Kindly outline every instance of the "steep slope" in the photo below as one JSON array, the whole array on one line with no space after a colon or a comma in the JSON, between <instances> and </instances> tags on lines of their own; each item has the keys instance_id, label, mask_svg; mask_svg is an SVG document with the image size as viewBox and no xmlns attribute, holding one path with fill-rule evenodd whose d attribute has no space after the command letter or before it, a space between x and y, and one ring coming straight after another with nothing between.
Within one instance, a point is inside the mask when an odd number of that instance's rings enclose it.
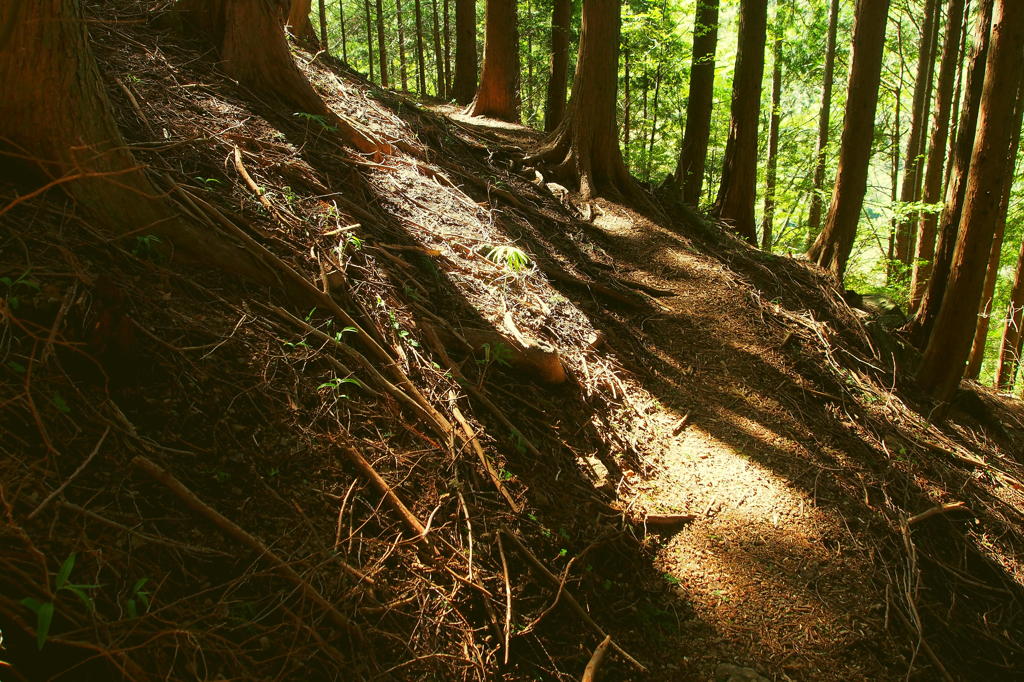
<instances>
[{"instance_id":1,"label":"steep slope","mask_svg":"<svg viewBox=\"0 0 1024 682\"><path fill-rule=\"evenodd\" d=\"M55 191L11 205L34 186L6 176L0 186L0 273L4 297L0 484L5 515L0 570L0 620L11 679L577 679L606 632L615 644L599 670L606 679L709 679L721 663L752 667L770 679L988 679L1013 675L1021 665L1022 426L1019 405L974 392L940 424L904 379L898 342L846 305L833 283L801 262L760 254L669 201L652 217L603 202L583 204L520 161L537 136L516 126L448 115L371 86L299 48L295 58L332 109L395 147L378 159L346 149L326 119L261 100L217 71L208 47L156 22L165 2L89 3L95 47L126 138L186 217L230 236L285 281L289 268L327 295L315 306L293 286L261 287L187 259L146 232L111 242Z\"/></svg>"}]
</instances>

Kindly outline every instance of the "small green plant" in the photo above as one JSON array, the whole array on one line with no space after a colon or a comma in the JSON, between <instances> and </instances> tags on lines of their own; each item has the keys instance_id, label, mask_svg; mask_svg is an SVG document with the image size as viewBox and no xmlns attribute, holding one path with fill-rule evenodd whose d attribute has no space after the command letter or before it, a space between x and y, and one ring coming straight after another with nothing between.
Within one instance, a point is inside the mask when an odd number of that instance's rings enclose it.
<instances>
[{"instance_id":1,"label":"small green plant","mask_svg":"<svg viewBox=\"0 0 1024 682\"><path fill-rule=\"evenodd\" d=\"M202 184L204 188L208 191L212 191L214 187L222 182L220 179L209 177L211 178L205 178L197 175L194 179Z\"/></svg>"},{"instance_id":2,"label":"small green plant","mask_svg":"<svg viewBox=\"0 0 1024 682\"><path fill-rule=\"evenodd\" d=\"M313 114L305 112L296 112L292 115L304 120L308 123L315 123L321 126L323 130L336 132L337 128L330 124L325 116L321 114Z\"/></svg>"},{"instance_id":3,"label":"small green plant","mask_svg":"<svg viewBox=\"0 0 1024 682\"><path fill-rule=\"evenodd\" d=\"M131 250L133 254L139 258L153 260L159 255L158 251L161 240L157 235L150 234L146 235L138 235L134 238L134 242Z\"/></svg>"},{"instance_id":4,"label":"small green plant","mask_svg":"<svg viewBox=\"0 0 1024 682\"><path fill-rule=\"evenodd\" d=\"M57 410L64 414L69 414L71 410L67 403L59 392L55 392L51 398L51 402Z\"/></svg>"},{"instance_id":5,"label":"small green plant","mask_svg":"<svg viewBox=\"0 0 1024 682\"><path fill-rule=\"evenodd\" d=\"M511 434L513 446L520 455L525 455L527 451L526 441L522 434L518 430L513 428Z\"/></svg>"},{"instance_id":6,"label":"small green plant","mask_svg":"<svg viewBox=\"0 0 1024 682\"><path fill-rule=\"evenodd\" d=\"M681 583L680 579L668 573L664 573L663 577L666 582L673 586L680 585Z\"/></svg>"},{"instance_id":7,"label":"small green plant","mask_svg":"<svg viewBox=\"0 0 1024 682\"><path fill-rule=\"evenodd\" d=\"M0 283L6 290L5 297L9 305L12 310L17 310L20 305L20 297L19 292L23 293L27 290L38 292L40 289L40 284L35 279L29 279L29 271L26 271L15 279L8 277L0 277Z\"/></svg>"},{"instance_id":8,"label":"small green plant","mask_svg":"<svg viewBox=\"0 0 1024 682\"><path fill-rule=\"evenodd\" d=\"M150 578L141 578L133 584L129 594L131 595L125 603L125 609L131 619L139 616L139 606L143 606L143 612L148 612L150 607L150 593L143 589Z\"/></svg>"},{"instance_id":9,"label":"small green plant","mask_svg":"<svg viewBox=\"0 0 1024 682\"><path fill-rule=\"evenodd\" d=\"M492 344L486 343L481 346L484 356L478 363L485 366L496 363L505 367L510 367L510 360L513 356L512 349L507 345L501 342Z\"/></svg>"},{"instance_id":10,"label":"small green plant","mask_svg":"<svg viewBox=\"0 0 1024 682\"><path fill-rule=\"evenodd\" d=\"M69 582L71 573L76 563L76 553L71 553L63 563L55 578L55 591L58 595L61 591L68 591L75 595L85 606L91 612L94 608L94 603L87 591L97 589L100 585L76 584ZM55 612L55 602L42 602L33 598L23 598L20 603L36 613L36 639L37 649L41 650L47 641L49 632Z\"/></svg>"},{"instance_id":11,"label":"small green plant","mask_svg":"<svg viewBox=\"0 0 1024 682\"><path fill-rule=\"evenodd\" d=\"M529 256L521 249L517 247L509 245L500 245L489 248L485 255L487 259L496 264L503 265L513 272L516 273L523 271L529 266L530 262Z\"/></svg>"},{"instance_id":12,"label":"small green plant","mask_svg":"<svg viewBox=\"0 0 1024 682\"><path fill-rule=\"evenodd\" d=\"M335 377L320 384L316 389L321 390L326 388L331 390L337 397L348 400L349 396L344 394L340 394L340 388L345 384L352 384L358 387L362 387L363 385L359 380L354 377L347 377L343 378Z\"/></svg>"}]
</instances>

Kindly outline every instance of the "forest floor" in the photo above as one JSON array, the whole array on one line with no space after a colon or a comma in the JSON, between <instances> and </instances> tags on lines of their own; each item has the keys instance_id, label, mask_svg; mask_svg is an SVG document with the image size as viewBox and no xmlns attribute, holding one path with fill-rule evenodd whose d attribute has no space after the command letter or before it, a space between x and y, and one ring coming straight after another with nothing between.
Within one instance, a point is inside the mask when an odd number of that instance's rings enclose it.
<instances>
[{"instance_id":1,"label":"forest floor","mask_svg":"<svg viewBox=\"0 0 1024 682\"><path fill-rule=\"evenodd\" d=\"M850 308L832 279L798 259L763 254L664 196L651 216L604 201L582 202L523 161L539 134L380 90L322 58L297 49L298 62L332 108L403 148L379 159L355 154L321 120L262 100L218 73L208 48L149 21L152 2L89 3L95 44L123 130L140 161L178 188L184 215L239 231L329 295L367 332L352 332L335 313L167 252L143 231L124 243L105 239L57 193L9 205L28 185L3 180L0 274L4 288L0 490L6 523L0 536L0 621L11 679L577 679L606 631L616 643L600 670L603 679L706 680L757 674L773 680L1015 679L1024 667L1024 410L1019 402L969 385L951 406L932 405L912 387L913 354L870 312ZM388 351L392 381L405 377L456 428L441 434L343 346L367 350L372 340ZM551 382L551 357L568 379ZM55 617L40 637L46 603Z\"/></svg>"}]
</instances>

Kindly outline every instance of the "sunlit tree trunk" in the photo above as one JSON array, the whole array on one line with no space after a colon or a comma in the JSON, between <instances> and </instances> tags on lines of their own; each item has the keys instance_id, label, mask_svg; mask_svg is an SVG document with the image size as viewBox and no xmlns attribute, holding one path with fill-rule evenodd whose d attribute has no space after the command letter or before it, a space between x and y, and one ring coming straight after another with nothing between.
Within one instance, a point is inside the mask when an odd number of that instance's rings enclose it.
<instances>
[{"instance_id":1,"label":"sunlit tree trunk","mask_svg":"<svg viewBox=\"0 0 1024 682\"><path fill-rule=\"evenodd\" d=\"M545 132L552 132L560 122L564 114L567 94L569 50L569 32L572 9L572 0L554 0L551 24L550 71L545 106Z\"/></svg>"},{"instance_id":2,"label":"sunlit tree trunk","mask_svg":"<svg viewBox=\"0 0 1024 682\"><path fill-rule=\"evenodd\" d=\"M914 84L910 125L908 134L899 201L905 204L920 201L924 165L922 157L931 94L934 65L934 34L937 27L938 0L926 0L923 17L921 38ZM914 232L919 216L918 212L907 212L898 223L896 228L894 258L904 266L911 266L914 245ZM906 282L906 268L896 268L891 273L897 277L895 281Z\"/></svg>"},{"instance_id":3,"label":"sunlit tree trunk","mask_svg":"<svg viewBox=\"0 0 1024 682\"><path fill-rule=\"evenodd\" d=\"M389 64L388 60L384 26L384 10L382 0L376 0L376 19L377 33L378 55L381 87L389 88Z\"/></svg>"},{"instance_id":4,"label":"sunlit tree trunk","mask_svg":"<svg viewBox=\"0 0 1024 682\"><path fill-rule=\"evenodd\" d=\"M316 35L310 19L312 0L291 0L286 22L289 32L297 39L309 43L315 43L316 39Z\"/></svg>"},{"instance_id":5,"label":"sunlit tree trunk","mask_svg":"<svg viewBox=\"0 0 1024 682\"><path fill-rule=\"evenodd\" d=\"M1001 389L1011 389L1015 383L1024 343L1024 241L1022 239L1014 283L1011 290L1009 303L996 372L996 386Z\"/></svg>"},{"instance_id":6,"label":"sunlit tree trunk","mask_svg":"<svg viewBox=\"0 0 1024 682\"><path fill-rule=\"evenodd\" d=\"M578 186L584 199L599 195L617 199L644 201L643 192L626 170L618 143L616 105L621 16L619 0L584 0L577 63L572 90L563 120L533 158L552 164L554 176L564 183Z\"/></svg>"},{"instance_id":7,"label":"sunlit tree trunk","mask_svg":"<svg viewBox=\"0 0 1024 682\"><path fill-rule=\"evenodd\" d=\"M925 204L935 204L941 199L943 169L946 155L951 102L953 91L953 80L957 70L958 48L962 27L964 0L949 0L945 10L947 24L938 76L935 113L930 138L922 199ZM911 282L910 305L911 310L915 309L924 295L934 253L938 214L929 211L922 214L918 230L918 237Z\"/></svg>"},{"instance_id":8,"label":"sunlit tree trunk","mask_svg":"<svg viewBox=\"0 0 1024 682\"><path fill-rule=\"evenodd\" d=\"M995 0L991 40L976 135L966 189L962 222L956 244L946 292L917 373L918 384L937 399L949 401L961 380L974 335L978 311L1000 202L992 197L1000 197L1011 168L1007 153L1014 133L1015 99L1006 97L1007 87L1017 88L1024 65L1024 4L1016 0Z\"/></svg>"},{"instance_id":9,"label":"sunlit tree trunk","mask_svg":"<svg viewBox=\"0 0 1024 682\"><path fill-rule=\"evenodd\" d=\"M364 0L365 25L366 33L366 43L368 55L368 73L370 81L374 81L374 54L373 21L370 0Z\"/></svg>"},{"instance_id":10,"label":"sunlit tree trunk","mask_svg":"<svg viewBox=\"0 0 1024 682\"><path fill-rule=\"evenodd\" d=\"M852 62L848 87L847 102L837 175L831 203L824 229L809 250L808 257L841 278L854 243L860 214L866 190L876 111L889 0L859 0L854 33Z\"/></svg>"},{"instance_id":11,"label":"sunlit tree trunk","mask_svg":"<svg viewBox=\"0 0 1024 682\"><path fill-rule=\"evenodd\" d=\"M443 0L443 39L444 61L444 77L446 98L452 98L452 75L451 52L451 36L450 13L450 0Z\"/></svg>"},{"instance_id":12,"label":"sunlit tree trunk","mask_svg":"<svg viewBox=\"0 0 1024 682\"><path fill-rule=\"evenodd\" d=\"M465 105L471 102L476 91L477 75L476 22L476 5L475 0L455 0L455 32L456 36L455 63L455 71L453 87L453 95L456 102Z\"/></svg>"},{"instance_id":13,"label":"sunlit tree trunk","mask_svg":"<svg viewBox=\"0 0 1024 682\"><path fill-rule=\"evenodd\" d=\"M399 53L399 73L402 92L408 92L408 75L407 58L405 46L405 36L404 17L402 9L401 0L396 0L396 17Z\"/></svg>"},{"instance_id":14,"label":"sunlit tree trunk","mask_svg":"<svg viewBox=\"0 0 1024 682\"><path fill-rule=\"evenodd\" d=\"M326 6L325 0L318 0L318 13L320 33L320 49L329 55L330 53L330 49L328 37L328 30Z\"/></svg>"},{"instance_id":15,"label":"sunlit tree trunk","mask_svg":"<svg viewBox=\"0 0 1024 682\"><path fill-rule=\"evenodd\" d=\"M672 186L681 190L683 200L692 205L699 204L702 192L708 142L710 137L716 50L718 35L719 0L698 0L695 13L693 46L690 70L689 93L687 102L685 130L676 169L673 175Z\"/></svg>"},{"instance_id":16,"label":"sunlit tree trunk","mask_svg":"<svg viewBox=\"0 0 1024 682\"><path fill-rule=\"evenodd\" d=\"M424 33L422 15L422 5L421 0L414 0L414 7L416 33L417 75L418 92L424 96L427 94L426 83L426 69L424 51Z\"/></svg>"},{"instance_id":17,"label":"sunlit tree trunk","mask_svg":"<svg viewBox=\"0 0 1024 682\"><path fill-rule=\"evenodd\" d=\"M342 58L345 63L348 64L347 47L346 23L344 9L344 0L338 0L339 19L342 47Z\"/></svg>"},{"instance_id":18,"label":"sunlit tree trunk","mask_svg":"<svg viewBox=\"0 0 1024 682\"><path fill-rule=\"evenodd\" d=\"M433 25L432 26L436 71L435 89L438 98L443 100L447 98L447 93L445 89L444 64L444 57L441 38L441 22L438 9L437 0L431 0Z\"/></svg>"},{"instance_id":19,"label":"sunlit tree trunk","mask_svg":"<svg viewBox=\"0 0 1024 682\"><path fill-rule=\"evenodd\" d=\"M487 0L485 28L484 62L477 92L467 111L470 115L483 116L518 122L520 102L519 79L520 71L516 0Z\"/></svg>"},{"instance_id":20,"label":"sunlit tree trunk","mask_svg":"<svg viewBox=\"0 0 1024 682\"><path fill-rule=\"evenodd\" d=\"M752 244L757 244L754 210L756 194L758 130L767 23L767 3L763 0L741 0L740 11L738 47L732 93L730 133L727 141L720 188L713 212L715 216L740 236Z\"/></svg>"},{"instance_id":21,"label":"sunlit tree trunk","mask_svg":"<svg viewBox=\"0 0 1024 682\"><path fill-rule=\"evenodd\" d=\"M814 240L820 232L823 202L822 193L825 181L827 147L830 135L831 104L834 76L839 7L840 0L831 0L824 67L821 104L819 109L818 130L815 154L815 165L808 217L808 245L812 244Z\"/></svg>"},{"instance_id":22,"label":"sunlit tree trunk","mask_svg":"<svg viewBox=\"0 0 1024 682\"><path fill-rule=\"evenodd\" d=\"M783 41L780 28L773 44L773 62L772 93L769 134L768 156L766 166L766 179L761 244L763 250L770 251L773 243L773 225L776 200L775 198L777 174L779 134L781 119L781 112L780 108L782 76L781 53Z\"/></svg>"},{"instance_id":23,"label":"sunlit tree trunk","mask_svg":"<svg viewBox=\"0 0 1024 682\"><path fill-rule=\"evenodd\" d=\"M928 340L943 300L949 276L954 248L960 224L967 181L976 132L990 40L990 31L994 0L981 0L976 18L972 52L965 87L965 96L961 109L955 150L947 183L943 210L940 218L937 241L931 276L916 314L906 328L911 343L922 350Z\"/></svg>"}]
</instances>

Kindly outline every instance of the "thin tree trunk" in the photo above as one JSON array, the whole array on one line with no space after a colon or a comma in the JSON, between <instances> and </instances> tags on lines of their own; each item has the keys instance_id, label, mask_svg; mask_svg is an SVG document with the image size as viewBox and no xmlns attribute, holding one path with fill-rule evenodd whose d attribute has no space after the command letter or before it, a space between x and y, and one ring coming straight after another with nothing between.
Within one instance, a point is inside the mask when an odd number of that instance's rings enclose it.
<instances>
[{"instance_id":1,"label":"thin tree trunk","mask_svg":"<svg viewBox=\"0 0 1024 682\"><path fill-rule=\"evenodd\" d=\"M572 10L572 0L554 0L551 24L550 70L545 107L545 132L552 132L562 120L565 109L567 90L569 51L569 32Z\"/></svg>"},{"instance_id":2,"label":"thin tree trunk","mask_svg":"<svg viewBox=\"0 0 1024 682\"><path fill-rule=\"evenodd\" d=\"M780 28L773 45L773 61L772 94L770 119L768 156L766 166L766 179L764 209L762 224L762 231L761 248L766 251L770 251L773 243L773 229L778 158L779 132L781 120L781 88L782 76L781 53L783 41Z\"/></svg>"},{"instance_id":3,"label":"thin tree trunk","mask_svg":"<svg viewBox=\"0 0 1024 682\"><path fill-rule=\"evenodd\" d=\"M341 31L342 51L342 58L345 63L348 64L347 48L346 25L344 10L344 0L338 0L339 22Z\"/></svg>"},{"instance_id":4,"label":"thin tree trunk","mask_svg":"<svg viewBox=\"0 0 1024 682\"><path fill-rule=\"evenodd\" d=\"M487 0L485 26L484 62L477 92L467 111L472 116L484 116L518 122L520 105L520 71L517 8L517 0Z\"/></svg>"},{"instance_id":5,"label":"thin tree trunk","mask_svg":"<svg viewBox=\"0 0 1024 682\"><path fill-rule=\"evenodd\" d=\"M848 87L847 104L835 186L825 227L808 252L807 256L842 279L855 239L858 222L866 191L884 43L889 4L889 0L859 0L854 34L852 62Z\"/></svg>"},{"instance_id":6,"label":"thin tree trunk","mask_svg":"<svg viewBox=\"0 0 1024 682\"><path fill-rule=\"evenodd\" d=\"M408 75L407 58L405 46L405 37L404 16L402 10L401 0L396 0L396 18L398 38L399 58L399 69L401 88L403 92L408 92Z\"/></svg>"},{"instance_id":7,"label":"thin tree trunk","mask_svg":"<svg viewBox=\"0 0 1024 682\"><path fill-rule=\"evenodd\" d=\"M996 372L996 386L1002 390L1012 389L1015 384L1024 344L1024 241L1022 239L1014 283L1011 290L1009 303Z\"/></svg>"},{"instance_id":8,"label":"thin tree trunk","mask_svg":"<svg viewBox=\"0 0 1024 682\"><path fill-rule=\"evenodd\" d=\"M933 266L927 289L916 314L905 329L913 345L922 350L927 342L942 304L950 272L954 247L957 240L977 126L990 41L990 32L994 0L980 0L975 26L974 44L965 86L965 97L961 108L955 154L947 183L944 207L940 220Z\"/></svg>"},{"instance_id":9,"label":"thin tree trunk","mask_svg":"<svg viewBox=\"0 0 1024 682\"><path fill-rule=\"evenodd\" d=\"M374 81L374 63L373 30L373 25L370 0L364 0L366 35L366 42L368 54L368 68L369 80Z\"/></svg>"},{"instance_id":10,"label":"thin tree trunk","mask_svg":"<svg viewBox=\"0 0 1024 682\"><path fill-rule=\"evenodd\" d=\"M447 99L447 93L445 89L444 64L444 57L442 48L441 33L441 23L438 9L437 0L431 0L433 25L432 26L436 71L436 94L439 99L443 100Z\"/></svg>"},{"instance_id":11,"label":"thin tree trunk","mask_svg":"<svg viewBox=\"0 0 1024 682\"><path fill-rule=\"evenodd\" d=\"M325 0L318 0L318 13L320 29L320 49L324 51L327 55L330 55L330 49L328 37L328 30L326 6Z\"/></svg>"},{"instance_id":12,"label":"thin tree trunk","mask_svg":"<svg viewBox=\"0 0 1024 682\"><path fill-rule=\"evenodd\" d=\"M389 64L387 54L387 47L385 38L384 23L384 13L382 0L376 0L377 28L378 52L381 85L384 89L389 87Z\"/></svg>"},{"instance_id":13,"label":"thin tree trunk","mask_svg":"<svg viewBox=\"0 0 1024 682\"><path fill-rule=\"evenodd\" d=\"M455 0L455 27L456 39L455 62L455 73L453 87L454 100L459 104L466 105L471 102L476 91L477 77L476 16L475 0Z\"/></svg>"},{"instance_id":14,"label":"thin tree trunk","mask_svg":"<svg viewBox=\"0 0 1024 682\"><path fill-rule=\"evenodd\" d=\"M651 178L653 159L654 144L657 127L658 105L661 86L662 74L662 65L659 64L655 76L655 88L652 105L652 120L645 166L644 173L644 181L649 183Z\"/></svg>"},{"instance_id":15,"label":"thin tree trunk","mask_svg":"<svg viewBox=\"0 0 1024 682\"><path fill-rule=\"evenodd\" d=\"M758 130L767 23L767 3L762 0L741 0L740 9L738 48L732 94L730 131L727 142L719 192L714 211L715 216L740 236L752 244L757 244L754 210L756 195Z\"/></svg>"},{"instance_id":16,"label":"thin tree trunk","mask_svg":"<svg viewBox=\"0 0 1024 682\"><path fill-rule=\"evenodd\" d=\"M710 139L716 52L718 32L719 0L698 0L695 13L694 34L684 136L674 177L674 184L681 190L683 201L695 206L699 204L702 192L709 137Z\"/></svg>"},{"instance_id":17,"label":"thin tree trunk","mask_svg":"<svg viewBox=\"0 0 1024 682\"><path fill-rule=\"evenodd\" d=\"M832 91L833 89L839 7L840 0L831 0L823 79L821 105L819 111L818 132L815 156L815 166L808 218L808 247L820 233L823 202L822 193L825 179L827 146L829 141Z\"/></svg>"},{"instance_id":18,"label":"thin tree trunk","mask_svg":"<svg viewBox=\"0 0 1024 682\"><path fill-rule=\"evenodd\" d=\"M623 110L623 143L622 148L623 160L626 168L630 169L630 143L632 128L632 97L631 86L632 88L630 51L626 49L624 55L624 87Z\"/></svg>"},{"instance_id":19,"label":"thin tree trunk","mask_svg":"<svg viewBox=\"0 0 1024 682\"><path fill-rule=\"evenodd\" d=\"M926 0L913 95L913 100L900 195L900 201L904 204L920 201L923 172L922 150L930 100L934 59L934 44L933 37L938 16L938 0ZM895 259L905 266L911 266L914 244L914 228L917 224L918 213L906 213L897 225L895 241ZM894 273L898 281L906 281L904 271L897 269Z\"/></svg>"},{"instance_id":20,"label":"thin tree trunk","mask_svg":"<svg viewBox=\"0 0 1024 682\"><path fill-rule=\"evenodd\" d=\"M918 385L938 400L950 400L962 378L976 327L976 321L1000 202L991 200L993 196L1001 197L1011 169L1007 153L1014 134L1015 100L1005 96L1008 86L1019 87L1024 60L1024 5L1017 0L996 0L993 15L992 34L978 123L965 196L962 223L957 240L945 296L917 373Z\"/></svg>"},{"instance_id":21,"label":"thin tree trunk","mask_svg":"<svg viewBox=\"0 0 1024 682\"><path fill-rule=\"evenodd\" d=\"M951 120L946 153L943 193L947 190L958 138L958 132L959 118L954 113L960 112L963 86L965 63L965 58L967 54L967 48L970 20L971 0L966 0L962 20L959 54L957 61L957 71L955 77L955 91L951 110Z\"/></svg>"},{"instance_id":22,"label":"thin tree trunk","mask_svg":"<svg viewBox=\"0 0 1024 682\"><path fill-rule=\"evenodd\" d=\"M979 377L988 337L989 323L1001 259L1008 210L1021 134L1021 128L1024 123L1024 89L1019 84L1012 127L1012 139L1008 154L1008 162L1010 171L1004 181L998 212L995 218L994 233L974 339L965 374L966 378L975 380Z\"/></svg>"},{"instance_id":23,"label":"thin tree trunk","mask_svg":"<svg viewBox=\"0 0 1024 682\"><path fill-rule=\"evenodd\" d=\"M421 96L427 95L426 82L426 71L424 51L423 28L421 0L415 0L414 4L416 32L417 76L418 91Z\"/></svg>"},{"instance_id":24,"label":"thin tree trunk","mask_svg":"<svg viewBox=\"0 0 1024 682\"><path fill-rule=\"evenodd\" d=\"M947 27L939 70L936 97L936 107L931 132L922 199L925 204L934 204L939 201L946 153L951 102L960 35L962 31L964 0L949 0L946 7ZM925 291L934 253L938 216L935 212L929 211L922 214L918 231L918 237L911 281L909 306L911 310L916 309Z\"/></svg>"},{"instance_id":25,"label":"thin tree trunk","mask_svg":"<svg viewBox=\"0 0 1024 682\"><path fill-rule=\"evenodd\" d=\"M450 4L450 0L443 0L443 38L444 60L444 77L446 98L452 98L451 46Z\"/></svg>"}]
</instances>

